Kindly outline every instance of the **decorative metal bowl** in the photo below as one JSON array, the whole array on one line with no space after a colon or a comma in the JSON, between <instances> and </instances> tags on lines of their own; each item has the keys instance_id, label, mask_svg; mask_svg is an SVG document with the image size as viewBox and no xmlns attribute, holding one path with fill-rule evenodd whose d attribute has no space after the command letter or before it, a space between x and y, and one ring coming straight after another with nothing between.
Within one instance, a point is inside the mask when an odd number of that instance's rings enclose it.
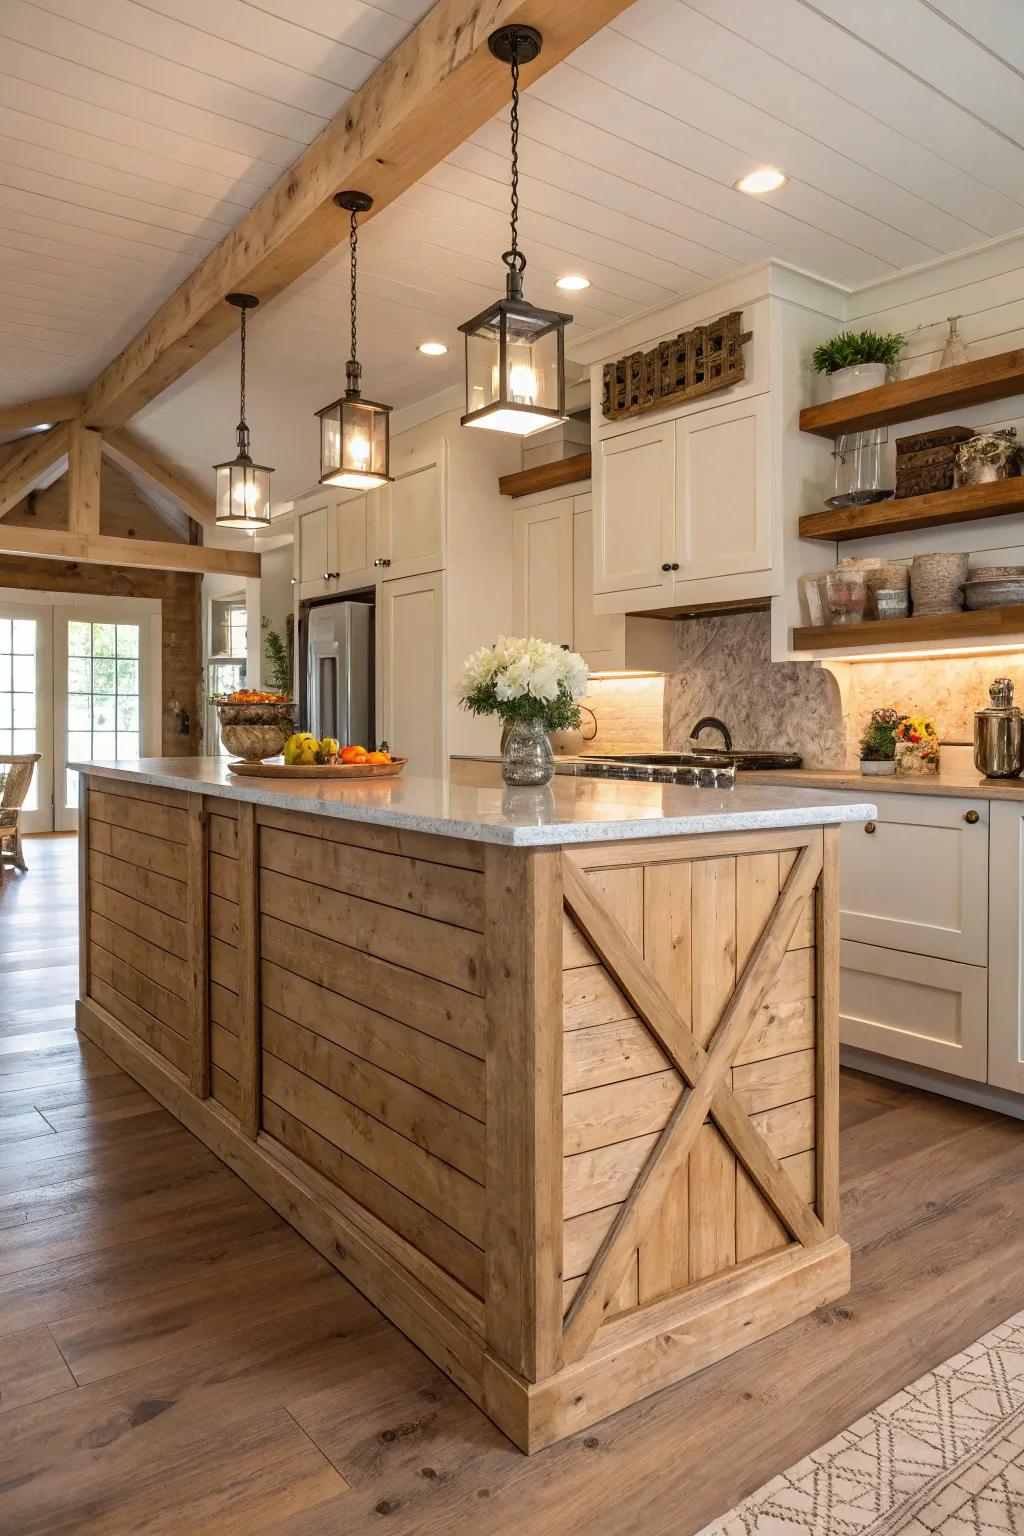
<instances>
[{"instance_id":1,"label":"decorative metal bowl","mask_svg":"<svg viewBox=\"0 0 1024 1536\"><path fill-rule=\"evenodd\" d=\"M240 702L215 700L221 739L226 750L235 758L248 762L260 762L280 754L294 729L294 701L278 703Z\"/></svg>"}]
</instances>

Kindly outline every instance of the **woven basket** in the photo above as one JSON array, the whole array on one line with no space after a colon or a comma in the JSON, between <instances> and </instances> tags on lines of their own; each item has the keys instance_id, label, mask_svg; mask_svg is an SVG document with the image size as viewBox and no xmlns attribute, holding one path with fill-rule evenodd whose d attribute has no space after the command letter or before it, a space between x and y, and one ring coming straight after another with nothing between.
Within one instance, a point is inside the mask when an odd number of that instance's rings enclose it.
<instances>
[{"instance_id":1,"label":"woven basket","mask_svg":"<svg viewBox=\"0 0 1024 1536\"><path fill-rule=\"evenodd\" d=\"M944 614L961 610L963 606L962 584L966 578L969 558L967 554L946 552L914 556L910 570L910 588L915 616Z\"/></svg>"}]
</instances>

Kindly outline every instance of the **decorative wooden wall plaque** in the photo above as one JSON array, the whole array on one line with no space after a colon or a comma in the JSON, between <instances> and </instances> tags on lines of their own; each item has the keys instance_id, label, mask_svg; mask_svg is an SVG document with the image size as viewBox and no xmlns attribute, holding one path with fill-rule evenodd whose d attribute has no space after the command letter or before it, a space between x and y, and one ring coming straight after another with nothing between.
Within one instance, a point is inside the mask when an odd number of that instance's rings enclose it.
<instances>
[{"instance_id":1,"label":"decorative wooden wall plaque","mask_svg":"<svg viewBox=\"0 0 1024 1536\"><path fill-rule=\"evenodd\" d=\"M743 344L751 339L752 332L741 332L742 311L733 311L708 324L696 327L660 344L647 353L637 352L604 367L602 412L606 419L612 420L635 415L670 404L698 397L740 381L745 375Z\"/></svg>"}]
</instances>

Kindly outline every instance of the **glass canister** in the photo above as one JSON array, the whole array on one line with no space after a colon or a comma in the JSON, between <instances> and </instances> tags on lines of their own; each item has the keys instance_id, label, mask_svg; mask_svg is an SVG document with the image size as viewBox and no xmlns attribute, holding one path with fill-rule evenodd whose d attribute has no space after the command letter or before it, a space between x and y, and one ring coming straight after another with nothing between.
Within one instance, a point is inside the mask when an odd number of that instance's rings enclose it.
<instances>
[{"instance_id":1,"label":"glass canister","mask_svg":"<svg viewBox=\"0 0 1024 1536\"><path fill-rule=\"evenodd\" d=\"M887 470L885 450L888 438L887 428L879 427L856 433L844 434L837 438L833 452L835 474L833 494L825 500L833 508L853 507L891 499L895 494L894 472Z\"/></svg>"}]
</instances>

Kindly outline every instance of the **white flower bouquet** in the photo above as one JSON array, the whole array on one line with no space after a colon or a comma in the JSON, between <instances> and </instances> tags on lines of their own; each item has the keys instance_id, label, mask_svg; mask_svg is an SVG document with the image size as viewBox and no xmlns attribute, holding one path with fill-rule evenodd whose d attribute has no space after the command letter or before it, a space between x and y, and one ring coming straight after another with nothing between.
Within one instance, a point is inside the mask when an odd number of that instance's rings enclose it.
<instances>
[{"instance_id":1,"label":"white flower bouquet","mask_svg":"<svg viewBox=\"0 0 1024 1536\"><path fill-rule=\"evenodd\" d=\"M546 730L564 730L580 725L578 702L587 692L588 668L581 655L535 638L507 638L501 635L493 647L482 647L469 656L464 665L461 701L464 708L477 715L496 714L506 722L541 720Z\"/></svg>"}]
</instances>

